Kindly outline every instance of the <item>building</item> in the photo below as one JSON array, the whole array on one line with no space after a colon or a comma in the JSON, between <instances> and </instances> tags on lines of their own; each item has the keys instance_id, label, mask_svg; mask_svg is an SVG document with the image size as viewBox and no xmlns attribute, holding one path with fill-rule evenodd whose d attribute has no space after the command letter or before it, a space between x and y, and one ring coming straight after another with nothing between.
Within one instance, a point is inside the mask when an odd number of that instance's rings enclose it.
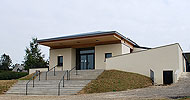
<instances>
[{"instance_id":1,"label":"building","mask_svg":"<svg viewBox=\"0 0 190 100\"><path fill-rule=\"evenodd\" d=\"M50 68L57 66L57 70L69 70L75 67L79 70L105 69L114 69L132 72L142 74L152 78L153 81L157 84L169 84L177 81L183 71L186 71L186 66L184 62L185 61L182 50L179 44L174 44L161 47L153 48L148 48L140 46L130 39L115 31L110 31L106 32L94 32L68 36L54 38L38 40L39 44L50 47L49 54L50 52Z\"/></svg>"},{"instance_id":2,"label":"building","mask_svg":"<svg viewBox=\"0 0 190 100\"><path fill-rule=\"evenodd\" d=\"M15 64L12 71L17 72L26 72L26 70L24 70L24 65L20 64Z\"/></svg>"},{"instance_id":3,"label":"building","mask_svg":"<svg viewBox=\"0 0 190 100\"><path fill-rule=\"evenodd\" d=\"M186 60L186 66L187 64L186 68L186 71L189 72L190 72L190 53L183 53L184 56Z\"/></svg>"}]
</instances>

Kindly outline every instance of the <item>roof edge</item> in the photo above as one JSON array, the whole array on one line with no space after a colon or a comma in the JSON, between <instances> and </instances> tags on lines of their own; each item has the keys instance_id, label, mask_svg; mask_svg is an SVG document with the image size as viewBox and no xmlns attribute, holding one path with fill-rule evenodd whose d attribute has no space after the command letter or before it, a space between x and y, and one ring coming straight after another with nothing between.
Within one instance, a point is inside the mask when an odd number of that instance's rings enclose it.
<instances>
[{"instance_id":1,"label":"roof edge","mask_svg":"<svg viewBox=\"0 0 190 100\"><path fill-rule=\"evenodd\" d=\"M83 33L75 35L71 35L59 37L52 38L44 39L37 40L38 43L47 42L51 41L55 41L63 39L70 39L74 38L72 39L77 38L91 36L98 36L103 35L116 34L120 36L122 38L128 41L135 46L138 46L135 42L128 38L127 38L123 35L116 31L104 31L106 32L102 31L97 31L95 32Z\"/></svg>"}]
</instances>

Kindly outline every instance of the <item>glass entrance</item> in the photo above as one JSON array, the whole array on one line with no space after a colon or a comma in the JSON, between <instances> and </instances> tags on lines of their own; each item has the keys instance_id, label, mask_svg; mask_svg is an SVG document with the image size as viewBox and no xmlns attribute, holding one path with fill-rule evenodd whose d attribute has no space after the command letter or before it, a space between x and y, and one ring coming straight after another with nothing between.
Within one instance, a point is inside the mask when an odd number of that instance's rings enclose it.
<instances>
[{"instance_id":1,"label":"glass entrance","mask_svg":"<svg viewBox=\"0 0 190 100\"><path fill-rule=\"evenodd\" d=\"M80 65L81 69L80 67L81 70L92 69L94 68L94 60L93 56L94 58L93 54L87 54L83 55L80 55Z\"/></svg>"},{"instance_id":2,"label":"glass entrance","mask_svg":"<svg viewBox=\"0 0 190 100\"><path fill-rule=\"evenodd\" d=\"M77 49L77 65L79 65L77 69L79 70L83 70L94 69L95 62L94 49L95 48L80 48L82 49Z\"/></svg>"}]
</instances>

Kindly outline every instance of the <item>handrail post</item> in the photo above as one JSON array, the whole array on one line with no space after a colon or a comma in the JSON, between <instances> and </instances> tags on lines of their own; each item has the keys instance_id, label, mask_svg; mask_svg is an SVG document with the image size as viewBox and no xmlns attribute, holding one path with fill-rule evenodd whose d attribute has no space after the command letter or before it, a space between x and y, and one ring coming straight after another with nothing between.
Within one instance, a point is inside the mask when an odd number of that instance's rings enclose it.
<instances>
[{"instance_id":1,"label":"handrail post","mask_svg":"<svg viewBox=\"0 0 190 100\"><path fill-rule=\"evenodd\" d=\"M54 77L55 75L55 66L54 68Z\"/></svg>"},{"instance_id":2,"label":"handrail post","mask_svg":"<svg viewBox=\"0 0 190 100\"><path fill-rule=\"evenodd\" d=\"M39 72L39 82L40 80L40 70Z\"/></svg>"},{"instance_id":3,"label":"handrail post","mask_svg":"<svg viewBox=\"0 0 190 100\"><path fill-rule=\"evenodd\" d=\"M46 81L47 79L47 71L46 73Z\"/></svg>"},{"instance_id":4,"label":"handrail post","mask_svg":"<svg viewBox=\"0 0 190 100\"><path fill-rule=\"evenodd\" d=\"M27 94L27 83L26 85L26 96Z\"/></svg>"},{"instance_id":5,"label":"handrail post","mask_svg":"<svg viewBox=\"0 0 190 100\"><path fill-rule=\"evenodd\" d=\"M34 86L34 76L33 78L33 88Z\"/></svg>"},{"instance_id":6,"label":"handrail post","mask_svg":"<svg viewBox=\"0 0 190 100\"><path fill-rule=\"evenodd\" d=\"M58 97L60 94L60 83L58 86Z\"/></svg>"},{"instance_id":7,"label":"handrail post","mask_svg":"<svg viewBox=\"0 0 190 100\"><path fill-rule=\"evenodd\" d=\"M70 80L70 71L68 71L68 80Z\"/></svg>"},{"instance_id":8,"label":"handrail post","mask_svg":"<svg viewBox=\"0 0 190 100\"><path fill-rule=\"evenodd\" d=\"M69 74L67 69L67 81L69 76L68 77Z\"/></svg>"},{"instance_id":9,"label":"handrail post","mask_svg":"<svg viewBox=\"0 0 190 100\"><path fill-rule=\"evenodd\" d=\"M64 75L63 77L63 88L64 86Z\"/></svg>"}]
</instances>

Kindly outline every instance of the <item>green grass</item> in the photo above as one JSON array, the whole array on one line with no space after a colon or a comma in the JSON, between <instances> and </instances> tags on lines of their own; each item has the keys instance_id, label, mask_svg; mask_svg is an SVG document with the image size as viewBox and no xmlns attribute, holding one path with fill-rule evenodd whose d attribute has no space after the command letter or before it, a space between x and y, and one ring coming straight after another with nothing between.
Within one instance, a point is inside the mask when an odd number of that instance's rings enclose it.
<instances>
[{"instance_id":1,"label":"green grass","mask_svg":"<svg viewBox=\"0 0 190 100\"><path fill-rule=\"evenodd\" d=\"M132 89L141 88L147 87L152 85L152 82L150 78L139 74L134 73L126 72L115 70L105 70L101 75L100 74L96 80L93 80L79 92L79 94L94 93L112 92L121 91Z\"/></svg>"}]
</instances>

